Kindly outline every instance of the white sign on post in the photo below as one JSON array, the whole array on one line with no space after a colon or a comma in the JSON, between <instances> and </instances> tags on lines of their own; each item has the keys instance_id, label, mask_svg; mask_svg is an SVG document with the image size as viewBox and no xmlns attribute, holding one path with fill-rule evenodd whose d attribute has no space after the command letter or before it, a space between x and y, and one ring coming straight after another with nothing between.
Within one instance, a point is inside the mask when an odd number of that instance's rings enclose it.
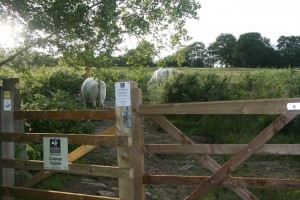
<instances>
[{"instance_id":1,"label":"white sign on post","mask_svg":"<svg viewBox=\"0 0 300 200\"><path fill-rule=\"evenodd\" d=\"M4 91L4 99L3 104L4 102L3 106L3 110L6 111L10 111L12 110L12 106L11 93L10 91Z\"/></svg>"},{"instance_id":2,"label":"white sign on post","mask_svg":"<svg viewBox=\"0 0 300 200\"><path fill-rule=\"evenodd\" d=\"M115 90L116 106L131 106L131 101L130 82L128 81L124 82L116 82L115 85Z\"/></svg>"},{"instance_id":3,"label":"white sign on post","mask_svg":"<svg viewBox=\"0 0 300 200\"><path fill-rule=\"evenodd\" d=\"M4 99L4 111L11 111L12 109L12 104L11 99Z\"/></svg>"},{"instance_id":4,"label":"white sign on post","mask_svg":"<svg viewBox=\"0 0 300 200\"><path fill-rule=\"evenodd\" d=\"M44 162L44 169L61 170L68 170L68 138L63 137L59 138L47 137L43 137L43 142Z\"/></svg>"},{"instance_id":5,"label":"white sign on post","mask_svg":"<svg viewBox=\"0 0 300 200\"><path fill-rule=\"evenodd\" d=\"M287 110L300 110L300 103L295 103L297 102L293 103L287 103Z\"/></svg>"}]
</instances>

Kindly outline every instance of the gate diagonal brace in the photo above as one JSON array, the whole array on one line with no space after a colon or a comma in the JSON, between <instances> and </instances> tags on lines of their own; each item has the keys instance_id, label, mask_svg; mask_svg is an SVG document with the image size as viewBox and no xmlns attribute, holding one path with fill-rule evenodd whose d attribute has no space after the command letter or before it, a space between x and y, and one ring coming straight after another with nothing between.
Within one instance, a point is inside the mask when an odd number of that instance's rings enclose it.
<instances>
[{"instance_id":1,"label":"gate diagonal brace","mask_svg":"<svg viewBox=\"0 0 300 200\"><path fill-rule=\"evenodd\" d=\"M206 181L189 196L185 200L195 200L205 196L209 192L221 183L229 174L232 171L242 164L245 161L254 153L264 144L269 140L284 127L292 120L298 115L281 115L276 119L258 135L242 150L235 155L225 164Z\"/></svg>"},{"instance_id":2,"label":"gate diagonal brace","mask_svg":"<svg viewBox=\"0 0 300 200\"><path fill-rule=\"evenodd\" d=\"M168 133L176 140L182 144L196 144L178 129L169 121L162 115L148 115L155 121ZM196 156L201 162L204 165L212 172L214 173L218 171L221 167L214 159L207 154L201 154ZM257 200L257 196L256 198L247 188L239 187L233 187L235 188L231 188L235 193L243 199L256 200ZM233 178L233 176L229 175L228 176L229 179Z\"/></svg>"}]
</instances>

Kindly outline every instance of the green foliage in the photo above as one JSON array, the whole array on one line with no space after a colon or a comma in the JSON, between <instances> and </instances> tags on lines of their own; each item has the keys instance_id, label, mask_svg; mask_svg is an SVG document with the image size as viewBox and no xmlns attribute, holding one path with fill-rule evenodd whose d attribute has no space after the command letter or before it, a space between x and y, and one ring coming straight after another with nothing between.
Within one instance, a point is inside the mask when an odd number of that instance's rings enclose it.
<instances>
[{"instance_id":1,"label":"green foliage","mask_svg":"<svg viewBox=\"0 0 300 200\"><path fill-rule=\"evenodd\" d=\"M299 72L291 69L284 70L265 70L243 71L232 73L223 73L229 70L220 70L217 72L211 72L211 70L204 71L196 71L188 70L159 85L155 85L151 90L149 96L151 102L160 103L177 103L188 102L211 101L259 99L285 98L300 97L300 76ZM274 120L277 116L269 115L193 115L183 116L168 116L177 127L184 132L192 135L210 137L212 142L229 143L247 143L257 135L264 128ZM299 118L293 121L282 131L286 134L280 134L271 141L279 144L281 141L293 143L300 140L296 133L299 131Z\"/></svg>"},{"instance_id":2,"label":"green foliage","mask_svg":"<svg viewBox=\"0 0 300 200\"><path fill-rule=\"evenodd\" d=\"M55 69L56 70L43 67L41 68L37 68L33 70L27 70L22 73L20 77L24 79L21 84L21 93L25 110L28 104L34 103L29 107L32 109L47 109L45 110L54 109L58 109L63 110L72 109L72 106L75 105L75 95L79 94L81 85L84 79L74 71L69 70L61 68ZM69 102L64 103L64 101L60 102L66 97ZM33 104L37 103L37 105Z\"/></svg>"},{"instance_id":3,"label":"green foliage","mask_svg":"<svg viewBox=\"0 0 300 200\"><path fill-rule=\"evenodd\" d=\"M263 67L261 66L268 67L274 65L273 59L275 59L275 52L270 43L270 40L264 37L262 37L260 33L253 32L251 33L247 33L240 35L235 47L233 56L235 61L235 66L244 67L256 68L257 67Z\"/></svg>"},{"instance_id":4,"label":"green foliage","mask_svg":"<svg viewBox=\"0 0 300 200\"><path fill-rule=\"evenodd\" d=\"M61 68L54 70L51 68L40 67L42 68L36 68L32 70L27 70L20 74L21 78L21 96L23 100L22 109L25 110L82 110L82 105L75 98L79 92L83 79L79 74L65 68ZM57 120L26 120L25 125L25 131L28 132L55 133L70 133L74 134L79 133L92 133L96 126L91 122L85 121ZM27 144L28 159L42 159L42 150L40 144ZM71 145L70 145L70 150L76 147Z\"/></svg>"},{"instance_id":5,"label":"green foliage","mask_svg":"<svg viewBox=\"0 0 300 200\"><path fill-rule=\"evenodd\" d=\"M194 43L188 46L187 49L188 49L186 53L186 62L188 66L193 67L206 67L205 63L207 58L205 57L207 57L205 45L201 42L194 42Z\"/></svg>"},{"instance_id":6,"label":"green foliage","mask_svg":"<svg viewBox=\"0 0 300 200\"><path fill-rule=\"evenodd\" d=\"M197 19L197 12L201 6L196 0L152 1L128 1L118 0L114 1L106 0L85 1L79 0L71 3L67 0L53 1L48 0L42 1L17 1L3 0L0 4L0 20L8 24L16 26L22 25L25 31L24 36L27 47L38 46L51 51L67 52L73 54L82 62L92 55L111 54L116 48L118 44L122 43L125 38L129 36L136 36L141 37L151 35L156 44L163 46L170 43L170 39L171 35L176 35L178 39L175 44L187 38L187 33L184 27L187 19ZM167 30L171 33L166 37ZM43 43L38 41L43 39ZM49 36L45 39L45 35Z\"/></svg>"},{"instance_id":7,"label":"green foliage","mask_svg":"<svg viewBox=\"0 0 300 200\"><path fill-rule=\"evenodd\" d=\"M170 55L172 56L167 56L157 62L157 67L165 68L168 67L178 67L175 55Z\"/></svg>"},{"instance_id":8,"label":"green foliage","mask_svg":"<svg viewBox=\"0 0 300 200\"><path fill-rule=\"evenodd\" d=\"M43 158L43 145L41 144L26 143L26 148L27 158L30 160L42 160Z\"/></svg>"},{"instance_id":9,"label":"green foliage","mask_svg":"<svg viewBox=\"0 0 300 200\"><path fill-rule=\"evenodd\" d=\"M189 73L182 73L175 76L167 81L164 86L164 93L163 102L170 103L195 102L207 101L224 100L228 100L230 97L230 79L227 77L219 77L218 75L214 74Z\"/></svg>"},{"instance_id":10,"label":"green foliage","mask_svg":"<svg viewBox=\"0 0 300 200\"><path fill-rule=\"evenodd\" d=\"M51 190L58 191L65 186L65 185L73 180L75 176L73 176L69 174L62 174L58 173L60 174L56 174L48 178L47 179L47 180L42 182L37 188L39 189L46 190Z\"/></svg>"},{"instance_id":11,"label":"green foliage","mask_svg":"<svg viewBox=\"0 0 300 200\"><path fill-rule=\"evenodd\" d=\"M297 71L290 69L284 70L270 70L260 71L252 73L243 73L236 79L234 87L237 95L232 99L257 99L280 98L285 98L298 97L300 94L299 88L300 75Z\"/></svg>"},{"instance_id":12,"label":"green foliage","mask_svg":"<svg viewBox=\"0 0 300 200\"><path fill-rule=\"evenodd\" d=\"M59 70L54 72L49 79L47 83L44 84L49 87L48 91L59 91L61 90L66 92L72 95L77 95L81 87L82 82L84 81L84 77L78 76L79 75L75 73L67 70L63 70L61 69Z\"/></svg>"},{"instance_id":13,"label":"green foliage","mask_svg":"<svg viewBox=\"0 0 300 200\"><path fill-rule=\"evenodd\" d=\"M175 61L176 59L177 65L178 67L182 67L185 61L186 61L187 53L188 50L187 47L185 47L183 48L178 50L174 55Z\"/></svg>"},{"instance_id":14,"label":"green foliage","mask_svg":"<svg viewBox=\"0 0 300 200\"><path fill-rule=\"evenodd\" d=\"M278 42L277 46L281 59L280 66L284 66L288 65L291 67L296 67L300 66L300 36L293 36L285 37L287 36L282 36L277 40Z\"/></svg>"},{"instance_id":15,"label":"green foliage","mask_svg":"<svg viewBox=\"0 0 300 200\"><path fill-rule=\"evenodd\" d=\"M212 56L216 57L220 62L220 64L227 66L232 65L234 64L233 59L233 54L235 46L236 46L237 40L232 34L220 34L216 39L216 41L211 44L210 45L208 48L209 54Z\"/></svg>"},{"instance_id":16,"label":"green foliage","mask_svg":"<svg viewBox=\"0 0 300 200\"><path fill-rule=\"evenodd\" d=\"M257 199L271 200L275 200L273 199L279 200L283 200L287 199L292 200L296 200L300 198L300 194L299 190L291 191L276 190L272 189L252 189L253 193L259 198Z\"/></svg>"},{"instance_id":17,"label":"green foliage","mask_svg":"<svg viewBox=\"0 0 300 200\"><path fill-rule=\"evenodd\" d=\"M139 87L143 90L141 91L146 91L147 83L151 76L150 72L151 68L150 69L142 67L124 67L122 68L113 68L101 69L96 72L95 77L97 77L102 80L106 81L107 91L107 98L114 98L115 93L114 87L114 83L121 80L125 80L128 79L133 80L137 82Z\"/></svg>"},{"instance_id":18,"label":"green foliage","mask_svg":"<svg viewBox=\"0 0 300 200\"><path fill-rule=\"evenodd\" d=\"M153 60L157 53L155 50L155 46L149 42L145 40L142 40L135 49L131 50L128 51L126 55L125 55L127 59L126 66L133 67L139 67L148 66L152 65Z\"/></svg>"},{"instance_id":19,"label":"green foliage","mask_svg":"<svg viewBox=\"0 0 300 200\"><path fill-rule=\"evenodd\" d=\"M95 125L88 121L61 120L26 120L25 127L25 132L42 133L61 133L78 134L76 133L85 134L91 133L95 130ZM23 105L23 110L78 110L83 109L74 98L67 92L62 90L58 90L57 92L52 94L52 97L48 97L43 95L37 94L30 100L33 102L28 102ZM42 144L27 144L28 159L33 159L42 160ZM70 151L76 147L75 145L70 145L69 148Z\"/></svg>"},{"instance_id":20,"label":"green foliage","mask_svg":"<svg viewBox=\"0 0 300 200\"><path fill-rule=\"evenodd\" d=\"M15 71L9 68L2 67L1 69L0 67L0 79L2 80L8 78L13 78L17 77L17 75Z\"/></svg>"}]
</instances>

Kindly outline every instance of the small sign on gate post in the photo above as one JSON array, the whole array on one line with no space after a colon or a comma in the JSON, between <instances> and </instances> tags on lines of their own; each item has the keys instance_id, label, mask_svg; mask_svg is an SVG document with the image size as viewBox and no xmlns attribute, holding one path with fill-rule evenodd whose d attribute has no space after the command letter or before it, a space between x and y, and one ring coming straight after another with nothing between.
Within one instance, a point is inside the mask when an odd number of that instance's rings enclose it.
<instances>
[{"instance_id":1,"label":"small sign on gate post","mask_svg":"<svg viewBox=\"0 0 300 200\"><path fill-rule=\"evenodd\" d=\"M287 110L300 110L300 103L299 102L296 102L292 103L287 103Z\"/></svg>"},{"instance_id":2,"label":"small sign on gate post","mask_svg":"<svg viewBox=\"0 0 300 200\"><path fill-rule=\"evenodd\" d=\"M131 91L130 82L131 81L125 81L123 82L116 82L115 85L115 93L116 103L116 107L125 106L131 106L131 94L130 89Z\"/></svg>"},{"instance_id":3,"label":"small sign on gate post","mask_svg":"<svg viewBox=\"0 0 300 200\"><path fill-rule=\"evenodd\" d=\"M47 137L43 137L43 142L44 162L44 169L61 170L68 170L68 138L60 137L61 138Z\"/></svg>"},{"instance_id":4,"label":"small sign on gate post","mask_svg":"<svg viewBox=\"0 0 300 200\"><path fill-rule=\"evenodd\" d=\"M12 102L11 95L11 91L4 91L4 95L2 96L4 96L3 103L3 110L6 111L11 111L12 109Z\"/></svg>"}]
</instances>

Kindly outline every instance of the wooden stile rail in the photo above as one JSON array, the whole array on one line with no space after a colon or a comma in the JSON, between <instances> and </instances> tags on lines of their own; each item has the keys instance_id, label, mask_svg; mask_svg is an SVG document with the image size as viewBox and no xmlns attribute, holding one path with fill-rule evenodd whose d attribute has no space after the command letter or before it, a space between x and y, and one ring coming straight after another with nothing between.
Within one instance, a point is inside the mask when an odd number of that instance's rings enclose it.
<instances>
[{"instance_id":1,"label":"wooden stile rail","mask_svg":"<svg viewBox=\"0 0 300 200\"><path fill-rule=\"evenodd\" d=\"M98 145L117 146L128 146L128 142L127 137L118 136L118 137L114 136L102 135L98 135L76 134L63 134L41 133L24 133L26 134L18 133L3 133L0 135L0 139L1 141L12 142L25 142L42 143L43 141L43 137L63 137L68 138L68 139L69 144L76 144L91 145L100 146Z\"/></svg>"},{"instance_id":2,"label":"wooden stile rail","mask_svg":"<svg viewBox=\"0 0 300 200\"><path fill-rule=\"evenodd\" d=\"M43 161L18 160L10 159L0 159L0 166L6 168L12 168L16 169L42 171L20 185L23 187L29 187L34 185L55 173L66 173L117 178L124 178L132 177L133 175L132 169L109 166L92 165L84 164L75 164L71 163L97 147L102 145L109 146L128 146L128 139L124 136L116 136L116 126L104 131L102 135L73 134L33 133L8 133L2 132L0 135L0 141L7 142L13 142L17 143L26 142L40 143L43 142L43 137L67 137L69 144L83 144L81 146L69 154L69 171L52 170L50 171L44 170ZM116 120L116 115L115 111L108 110L110 111L14 111L14 119L19 120L23 119L38 120ZM64 192L49 191L17 187L0 186L0 194L9 196L24 197L33 197L41 199L79 199L91 199L116 200L120 198L117 198L70 193Z\"/></svg>"},{"instance_id":3,"label":"wooden stile rail","mask_svg":"<svg viewBox=\"0 0 300 200\"><path fill-rule=\"evenodd\" d=\"M295 190L300 190L300 180L292 179L285 179L265 178L261 178L239 177L233 177L235 178L225 179L221 186L226 187L235 187L237 186L249 188L270 188L274 189ZM181 185L197 185L202 184L210 178L209 176L189 176L169 175L143 175L143 184L158 184Z\"/></svg>"},{"instance_id":4,"label":"wooden stile rail","mask_svg":"<svg viewBox=\"0 0 300 200\"><path fill-rule=\"evenodd\" d=\"M104 197L91 195L78 194L65 192L61 192L44 190L16 187L6 187L0 186L0 194L3 194L8 196L25 197L33 197L38 199L47 200L59 199L78 200L119 200L119 198L108 197Z\"/></svg>"},{"instance_id":5,"label":"wooden stile rail","mask_svg":"<svg viewBox=\"0 0 300 200\"><path fill-rule=\"evenodd\" d=\"M285 99L263 100L250 100L224 101L208 102L186 103L163 104L149 105L142 105L139 110L139 114L153 115L164 114L224 114L228 114L232 115L237 114L294 114L300 114L300 110L287 110L287 104L290 103L300 102L300 98L293 98L289 99Z\"/></svg>"},{"instance_id":6,"label":"wooden stile rail","mask_svg":"<svg viewBox=\"0 0 300 200\"><path fill-rule=\"evenodd\" d=\"M232 155L237 153L247 146L244 144L195 144L191 145L171 144L150 144L146 145L143 145L143 152L146 153L169 154L209 154L228 155ZM257 155L300 155L300 144L265 144L253 154Z\"/></svg>"},{"instance_id":7,"label":"wooden stile rail","mask_svg":"<svg viewBox=\"0 0 300 200\"><path fill-rule=\"evenodd\" d=\"M67 171L55 170L50 170L57 173L64 173L77 174L95 176L118 178L118 177L125 178L131 176L132 171L128 169L110 166L91 165L89 164L78 164L70 163L69 166L69 170ZM45 171L43 165L43 161L31 161L29 160L25 161L19 160L1 159L0 161L0 165L3 167L8 168L12 168L26 170Z\"/></svg>"},{"instance_id":8,"label":"wooden stile rail","mask_svg":"<svg viewBox=\"0 0 300 200\"><path fill-rule=\"evenodd\" d=\"M111 110L105 111L98 111L92 110L86 111L63 110L65 111L14 111L14 118L17 119L23 119L44 120L115 120L116 116L115 111Z\"/></svg>"}]
</instances>

